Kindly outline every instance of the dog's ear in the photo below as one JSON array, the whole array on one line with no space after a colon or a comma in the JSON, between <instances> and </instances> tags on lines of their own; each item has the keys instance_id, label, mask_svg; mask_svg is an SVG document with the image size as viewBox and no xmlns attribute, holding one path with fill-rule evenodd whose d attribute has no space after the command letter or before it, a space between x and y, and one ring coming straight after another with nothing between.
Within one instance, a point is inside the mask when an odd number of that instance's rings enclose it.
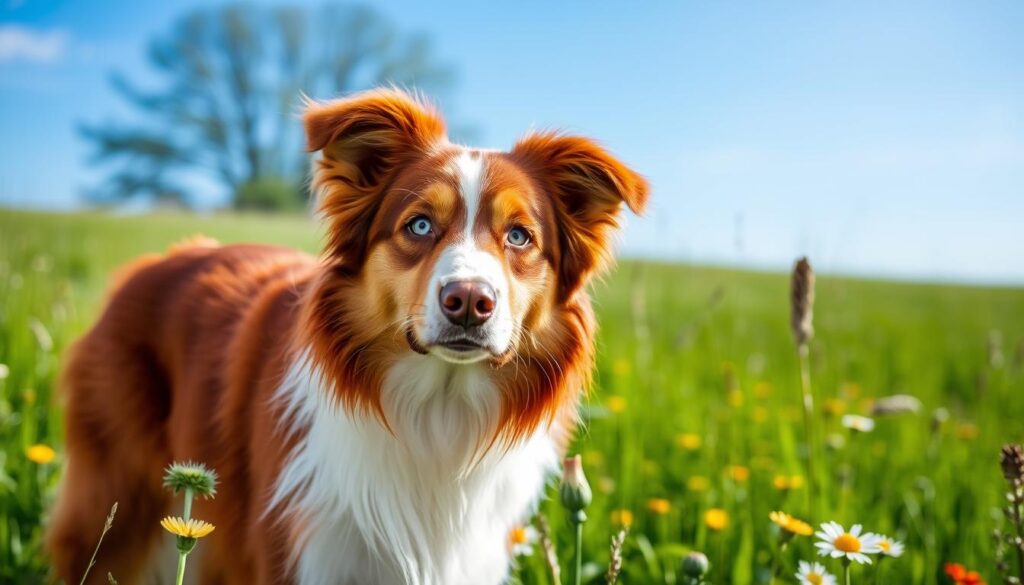
<instances>
[{"instance_id":1,"label":"dog's ear","mask_svg":"<svg viewBox=\"0 0 1024 585\"><path fill-rule=\"evenodd\" d=\"M370 227L384 192L400 168L420 156L445 139L444 121L431 107L399 90L374 90L346 99L322 103L309 102L303 118L309 152L321 151L322 155L315 163L312 182L314 190L318 197L318 209L329 222L328 252L349 268L361 266L367 251Z\"/></svg>"},{"instance_id":2,"label":"dog's ear","mask_svg":"<svg viewBox=\"0 0 1024 585\"><path fill-rule=\"evenodd\" d=\"M558 223L560 255L557 259L560 299L568 299L593 276L605 270L611 261L613 231L617 228L622 203L638 215L645 209L649 190L646 180L589 139L553 133L541 133L527 136L518 142L512 150L512 156L528 169L553 201Z\"/></svg>"}]
</instances>

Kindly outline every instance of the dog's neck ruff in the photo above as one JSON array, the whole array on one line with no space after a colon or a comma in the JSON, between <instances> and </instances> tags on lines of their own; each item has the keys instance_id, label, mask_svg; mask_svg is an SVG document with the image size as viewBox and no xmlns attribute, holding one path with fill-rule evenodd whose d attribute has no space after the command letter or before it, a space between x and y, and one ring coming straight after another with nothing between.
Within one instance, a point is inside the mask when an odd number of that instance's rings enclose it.
<instances>
[{"instance_id":1,"label":"dog's neck ruff","mask_svg":"<svg viewBox=\"0 0 1024 585\"><path fill-rule=\"evenodd\" d=\"M380 394L387 427L372 413L349 412L332 398L334 390L305 353L297 356L276 397L284 402L283 424L299 438L279 477L268 513L290 517L297 531L291 558L300 585L347 583L408 583L417 585L500 584L508 572L508 531L527 519L558 461L551 428L541 428L514 445L492 440L501 418L501 397L483 364L456 365L434 357L409 353L397 360L387 373Z\"/></svg>"}]
</instances>

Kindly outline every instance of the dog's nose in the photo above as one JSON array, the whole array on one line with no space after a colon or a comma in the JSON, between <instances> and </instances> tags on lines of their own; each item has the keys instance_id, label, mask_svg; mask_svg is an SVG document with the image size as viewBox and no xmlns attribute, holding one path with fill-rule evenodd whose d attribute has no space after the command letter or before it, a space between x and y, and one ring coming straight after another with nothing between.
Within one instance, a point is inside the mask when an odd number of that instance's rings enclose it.
<instances>
[{"instance_id":1,"label":"dog's nose","mask_svg":"<svg viewBox=\"0 0 1024 585\"><path fill-rule=\"evenodd\" d=\"M495 293L492 287L484 283L468 281L455 281L444 285L440 292L440 303L442 311L446 317L451 323L467 327L482 325L493 313L496 300Z\"/></svg>"}]
</instances>

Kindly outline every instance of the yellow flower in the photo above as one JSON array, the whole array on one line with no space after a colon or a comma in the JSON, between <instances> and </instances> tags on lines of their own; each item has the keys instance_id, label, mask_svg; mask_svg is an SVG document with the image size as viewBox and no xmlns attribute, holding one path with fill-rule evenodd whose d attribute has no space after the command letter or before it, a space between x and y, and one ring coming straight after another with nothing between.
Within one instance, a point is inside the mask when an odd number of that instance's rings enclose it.
<instances>
[{"instance_id":1,"label":"yellow flower","mask_svg":"<svg viewBox=\"0 0 1024 585\"><path fill-rule=\"evenodd\" d=\"M758 405L753 408L752 413L752 418L754 422L759 423L763 423L767 421L769 417L769 413L768 409L762 406Z\"/></svg>"},{"instance_id":2,"label":"yellow flower","mask_svg":"<svg viewBox=\"0 0 1024 585\"><path fill-rule=\"evenodd\" d=\"M773 479L773 486L780 491L786 491L801 488L804 483L803 476L796 476L776 475Z\"/></svg>"},{"instance_id":3,"label":"yellow flower","mask_svg":"<svg viewBox=\"0 0 1024 585\"><path fill-rule=\"evenodd\" d=\"M652 512L659 515L665 515L671 510L671 504L667 499L661 498L653 498L647 501L647 508Z\"/></svg>"},{"instance_id":4,"label":"yellow flower","mask_svg":"<svg viewBox=\"0 0 1024 585\"><path fill-rule=\"evenodd\" d=\"M52 462L56 456L54 449L47 445L43 444L36 444L26 448L26 456L29 460L39 464L46 464Z\"/></svg>"},{"instance_id":5,"label":"yellow flower","mask_svg":"<svg viewBox=\"0 0 1024 585\"><path fill-rule=\"evenodd\" d=\"M848 399L853 399L857 398L860 394L860 387L858 383L852 382L846 382L840 389L840 394Z\"/></svg>"},{"instance_id":6,"label":"yellow flower","mask_svg":"<svg viewBox=\"0 0 1024 585\"><path fill-rule=\"evenodd\" d=\"M676 436L676 443L684 449L691 451L699 449L702 443L701 436L694 433L683 433Z\"/></svg>"},{"instance_id":7,"label":"yellow flower","mask_svg":"<svg viewBox=\"0 0 1024 585\"><path fill-rule=\"evenodd\" d=\"M181 537L198 539L206 536L214 530L215 526L207 522L196 519L192 519L186 520L180 517L172 517L168 516L160 521L161 526L170 533Z\"/></svg>"},{"instance_id":8,"label":"yellow flower","mask_svg":"<svg viewBox=\"0 0 1024 585\"><path fill-rule=\"evenodd\" d=\"M727 396L727 400L730 407L734 408L738 408L742 407L744 400L743 392L737 389L732 389L734 390L730 390Z\"/></svg>"},{"instance_id":9,"label":"yellow flower","mask_svg":"<svg viewBox=\"0 0 1024 585\"><path fill-rule=\"evenodd\" d=\"M699 476L691 476L687 481L687 489L693 492L702 492L707 491L710 487L710 482L707 477Z\"/></svg>"},{"instance_id":10,"label":"yellow flower","mask_svg":"<svg viewBox=\"0 0 1024 585\"><path fill-rule=\"evenodd\" d=\"M779 511L774 511L769 514L770 520L784 530L793 534L807 536L813 534L813 528L808 524L786 513Z\"/></svg>"},{"instance_id":11,"label":"yellow flower","mask_svg":"<svg viewBox=\"0 0 1024 585\"><path fill-rule=\"evenodd\" d=\"M631 369L631 365L629 361L625 359L619 359L614 362L612 367L613 373L620 376L624 376L630 373Z\"/></svg>"},{"instance_id":12,"label":"yellow flower","mask_svg":"<svg viewBox=\"0 0 1024 585\"><path fill-rule=\"evenodd\" d=\"M836 398L824 400L823 409L826 414L833 417L840 416L846 412L847 405L843 400Z\"/></svg>"},{"instance_id":13,"label":"yellow flower","mask_svg":"<svg viewBox=\"0 0 1024 585\"><path fill-rule=\"evenodd\" d=\"M606 407L611 414L618 414L624 411L627 405L626 400L620 396L610 396L606 401Z\"/></svg>"},{"instance_id":14,"label":"yellow flower","mask_svg":"<svg viewBox=\"0 0 1024 585\"><path fill-rule=\"evenodd\" d=\"M728 475L735 481L740 482L746 482L749 478L750 472L747 467L738 465L732 465L727 468Z\"/></svg>"},{"instance_id":15,"label":"yellow flower","mask_svg":"<svg viewBox=\"0 0 1024 585\"><path fill-rule=\"evenodd\" d=\"M766 400L771 396L772 392L772 388L771 384L765 381L760 381L755 384L753 390L755 397L761 400Z\"/></svg>"},{"instance_id":16,"label":"yellow flower","mask_svg":"<svg viewBox=\"0 0 1024 585\"><path fill-rule=\"evenodd\" d=\"M634 519L633 513L627 509L616 509L611 512L610 517L611 524L615 526L620 526L626 528L632 526Z\"/></svg>"},{"instance_id":17,"label":"yellow flower","mask_svg":"<svg viewBox=\"0 0 1024 585\"><path fill-rule=\"evenodd\" d=\"M724 529L728 526L729 520L728 512L720 508L712 508L705 511L704 520L708 528L714 531L720 531Z\"/></svg>"},{"instance_id":18,"label":"yellow flower","mask_svg":"<svg viewBox=\"0 0 1024 585\"><path fill-rule=\"evenodd\" d=\"M597 480L596 484L599 491L604 494L612 494L615 490L616 484L614 479L610 477L606 476L600 476Z\"/></svg>"},{"instance_id":19,"label":"yellow flower","mask_svg":"<svg viewBox=\"0 0 1024 585\"><path fill-rule=\"evenodd\" d=\"M977 438L979 434L979 430L978 426L972 423L962 423L957 425L956 430L956 437L965 441L971 441Z\"/></svg>"}]
</instances>

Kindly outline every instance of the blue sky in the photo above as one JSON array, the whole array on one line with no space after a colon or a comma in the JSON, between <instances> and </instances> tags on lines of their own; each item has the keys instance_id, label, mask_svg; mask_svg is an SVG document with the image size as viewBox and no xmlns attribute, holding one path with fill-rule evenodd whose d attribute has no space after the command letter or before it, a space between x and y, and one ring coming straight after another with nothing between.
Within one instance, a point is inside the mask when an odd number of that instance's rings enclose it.
<instances>
[{"instance_id":1,"label":"blue sky","mask_svg":"<svg viewBox=\"0 0 1024 585\"><path fill-rule=\"evenodd\" d=\"M655 191L647 217L630 220L621 244L627 254L786 270L797 255L809 253L819 270L910 278L1024 283L1024 34L1024 2L847 2L794 3L664 2L521 2L377 2L376 6L403 29L430 33L438 55L458 68L458 83L444 107L479 128L480 146L507 148L528 128L558 127L595 136L650 179ZM79 193L97 179L74 125L129 115L107 84L111 70L143 75L145 43L196 2L143 3L118 0L81 2L0 0L0 205L67 208L79 202Z\"/></svg>"}]
</instances>

